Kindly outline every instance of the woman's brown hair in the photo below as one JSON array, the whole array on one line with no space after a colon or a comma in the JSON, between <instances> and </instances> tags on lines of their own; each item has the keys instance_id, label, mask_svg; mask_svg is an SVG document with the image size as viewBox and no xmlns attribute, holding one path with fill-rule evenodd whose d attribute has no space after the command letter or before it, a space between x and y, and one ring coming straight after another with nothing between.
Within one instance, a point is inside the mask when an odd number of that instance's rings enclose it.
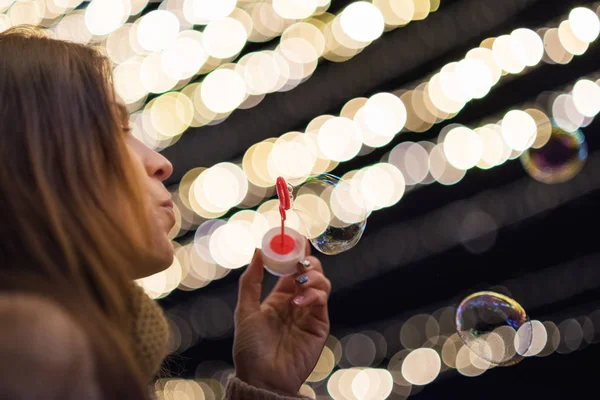
<instances>
[{"instance_id":1,"label":"woman's brown hair","mask_svg":"<svg viewBox=\"0 0 600 400\"><path fill-rule=\"evenodd\" d=\"M108 60L91 47L52 39L29 27L18 27L0 34L0 292L22 292L45 296L63 307L81 326L89 336L96 368L96 376L106 398L146 399L145 384L137 366L128 334L132 321L129 303L132 291L131 265L143 262L147 250L148 214L125 140L126 110L117 104L110 80L111 66Z\"/></svg>"}]
</instances>

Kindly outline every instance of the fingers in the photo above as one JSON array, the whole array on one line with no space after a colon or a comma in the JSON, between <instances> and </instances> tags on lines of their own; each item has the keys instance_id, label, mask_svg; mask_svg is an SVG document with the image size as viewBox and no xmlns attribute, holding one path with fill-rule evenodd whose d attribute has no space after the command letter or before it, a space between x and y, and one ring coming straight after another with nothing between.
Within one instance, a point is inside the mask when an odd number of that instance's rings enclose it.
<instances>
[{"instance_id":1,"label":"fingers","mask_svg":"<svg viewBox=\"0 0 600 400\"><path fill-rule=\"evenodd\" d=\"M299 263L298 268L298 272L302 274L306 270L312 267L318 271L323 272L322 266L319 260L315 257L311 256L311 249L312 249L310 240L306 238L305 247L305 258Z\"/></svg>"},{"instance_id":2,"label":"fingers","mask_svg":"<svg viewBox=\"0 0 600 400\"><path fill-rule=\"evenodd\" d=\"M260 303L262 288L262 283L264 275L264 269L262 259L262 254L260 249L256 249L252 260L240 278L239 283L238 302L236 312L242 318L249 313L257 311L260 309Z\"/></svg>"},{"instance_id":3,"label":"fingers","mask_svg":"<svg viewBox=\"0 0 600 400\"><path fill-rule=\"evenodd\" d=\"M304 273L309 270L315 270L320 272L323 273L323 269L320 260L313 256L307 256L305 259L298 264L298 273L300 274Z\"/></svg>"},{"instance_id":4,"label":"fingers","mask_svg":"<svg viewBox=\"0 0 600 400\"><path fill-rule=\"evenodd\" d=\"M311 270L299 275L295 278L295 282L301 290L306 290L309 288L314 288L323 291L328 295L331 293L331 284L330 280L326 278L323 274L316 270Z\"/></svg>"},{"instance_id":5,"label":"fingers","mask_svg":"<svg viewBox=\"0 0 600 400\"><path fill-rule=\"evenodd\" d=\"M311 266L303 271L303 273L296 275L294 281L299 292L292 301L292 303L299 307L316 306L323 306L324 314L325 316L327 314L326 309L328 298L331 292L331 282L323 274L319 262L311 256L311 261L313 261L316 266Z\"/></svg>"},{"instance_id":6,"label":"fingers","mask_svg":"<svg viewBox=\"0 0 600 400\"><path fill-rule=\"evenodd\" d=\"M273 290L275 292L280 291L289 292L293 292L295 289L295 284L294 279L310 270L314 270L318 271L322 273L323 269L320 262L317 258L312 256L308 256L307 258L298 263L297 268L296 274L289 276L281 277L278 281Z\"/></svg>"},{"instance_id":7,"label":"fingers","mask_svg":"<svg viewBox=\"0 0 600 400\"><path fill-rule=\"evenodd\" d=\"M315 271L322 274L323 270L320 261L316 258L312 256L308 256L304 261L298 263L297 272L293 275L280 278L273 291L279 291L292 292L296 291L299 282L295 281L298 277L311 271Z\"/></svg>"},{"instance_id":8,"label":"fingers","mask_svg":"<svg viewBox=\"0 0 600 400\"><path fill-rule=\"evenodd\" d=\"M328 297L331 292L331 282L324 275L321 263L316 257L309 256L298 265L298 272L293 276L296 287L302 291L305 291L311 288L317 289L324 292Z\"/></svg>"},{"instance_id":9,"label":"fingers","mask_svg":"<svg viewBox=\"0 0 600 400\"><path fill-rule=\"evenodd\" d=\"M318 306L327 306L328 295L325 291L314 288L309 288L302 293L294 298L293 304L299 307Z\"/></svg>"}]
</instances>

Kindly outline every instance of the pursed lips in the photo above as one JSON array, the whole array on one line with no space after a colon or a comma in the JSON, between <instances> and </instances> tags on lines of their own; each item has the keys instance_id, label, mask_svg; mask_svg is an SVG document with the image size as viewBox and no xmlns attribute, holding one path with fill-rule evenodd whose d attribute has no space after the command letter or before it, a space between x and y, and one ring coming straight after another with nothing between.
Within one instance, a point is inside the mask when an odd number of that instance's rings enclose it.
<instances>
[{"instance_id":1,"label":"pursed lips","mask_svg":"<svg viewBox=\"0 0 600 400\"><path fill-rule=\"evenodd\" d=\"M168 213L172 219L172 225L173 227L176 223L176 218L174 210L174 205L173 201L170 199L161 203L161 208L164 208Z\"/></svg>"}]
</instances>

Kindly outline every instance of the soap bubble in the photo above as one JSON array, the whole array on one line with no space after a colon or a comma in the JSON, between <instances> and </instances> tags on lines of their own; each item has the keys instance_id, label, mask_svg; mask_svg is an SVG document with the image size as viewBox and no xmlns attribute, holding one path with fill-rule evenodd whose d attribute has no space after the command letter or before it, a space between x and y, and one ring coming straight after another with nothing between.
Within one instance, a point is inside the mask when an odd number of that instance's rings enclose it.
<instances>
[{"instance_id":1,"label":"soap bubble","mask_svg":"<svg viewBox=\"0 0 600 400\"><path fill-rule=\"evenodd\" d=\"M525 170L531 177L540 182L550 184L564 182L574 177L582 168L587 158L588 153L585 138L581 130L576 130L569 132L556 126L552 126L551 132L545 144L538 148L530 148L521 155L520 160Z\"/></svg>"},{"instance_id":2,"label":"soap bubble","mask_svg":"<svg viewBox=\"0 0 600 400\"><path fill-rule=\"evenodd\" d=\"M361 238L365 228L369 211L357 188L350 182L330 174L322 174L317 176L310 177L303 183L294 188L292 209L298 215L306 235L314 247L323 254L332 255L338 254L348 250L355 246Z\"/></svg>"},{"instance_id":3,"label":"soap bubble","mask_svg":"<svg viewBox=\"0 0 600 400\"><path fill-rule=\"evenodd\" d=\"M521 360L531 345L533 338L533 330L532 325L525 311L521 305L509 297L495 292L483 291L469 295L458 305L456 313L456 322L457 332L465 344L478 359L479 363L485 361L491 365L506 366L515 364Z\"/></svg>"}]
</instances>

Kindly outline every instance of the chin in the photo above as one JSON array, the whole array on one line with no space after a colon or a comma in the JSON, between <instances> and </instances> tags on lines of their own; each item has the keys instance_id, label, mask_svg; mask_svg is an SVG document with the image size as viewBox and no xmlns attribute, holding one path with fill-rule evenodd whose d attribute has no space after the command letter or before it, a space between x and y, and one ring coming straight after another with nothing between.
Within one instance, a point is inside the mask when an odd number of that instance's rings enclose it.
<instances>
[{"instance_id":1,"label":"chin","mask_svg":"<svg viewBox=\"0 0 600 400\"><path fill-rule=\"evenodd\" d=\"M169 240L166 244L153 247L153 251L151 255L150 253L143 264L137 268L137 273L135 279L141 279L161 272L169 268L173 264L174 258L174 248L172 242Z\"/></svg>"},{"instance_id":2,"label":"chin","mask_svg":"<svg viewBox=\"0 0 600 400\"><path fill-rule=\"evenodd\" d=\"M156 261L157 266L159 270L158 272L164 271L172 265L174 260L174 247L170 239L165 246L161 248L160 254L157 254Z\"/></svg>"},{"instance_id":3,"label":"chin","mask_svg":"<svg viewBox=\"0 0 600 400\"><path fill-rule=\"evenodd\" d=\"M173 264L174 260L174 252L172 248L171 249L162 261L162 269L160 270L165 270L171 266Z\"/></svg>"}]
</instances>

